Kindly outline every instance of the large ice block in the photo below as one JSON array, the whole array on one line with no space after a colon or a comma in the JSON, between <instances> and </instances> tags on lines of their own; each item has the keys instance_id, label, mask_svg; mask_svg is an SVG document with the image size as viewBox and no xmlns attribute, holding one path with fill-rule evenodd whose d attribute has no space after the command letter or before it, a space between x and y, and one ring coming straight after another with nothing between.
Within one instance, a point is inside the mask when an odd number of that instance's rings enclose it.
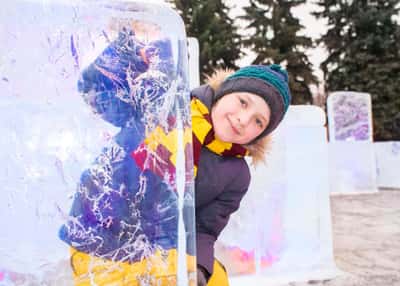
<instances>
[{"instance_id":1,"label":"large ice block","mask_svg":"<svg viewBox=\"0 0 400 286\"><path fill-rule=\"evenodd\" d=\"M189 100L188 62L186 37L183 23L177 14L165 4L143 1L49 1L18 0L3 2L0 11L0 129L2 133L0 141L0 230L0 285L73 285L73 265L75 278L96 285L107 283L101 280L116 277L116 285L187 285L195 283L195 248L193 176Z\"/></svg>"},{"instance_id":2,"label":"large ice block","mask_svg":"<svg viewBox=\"0 0 400 286\"><path fill-rule=\"evenodd\" d=\"M334 92L330 94L327 101L329 132L329 156L331 192L336 193L365 193L377 191L376 163L373 143L371 98L369 94L365 93L346 91Z\"/></svg>"},{"instance_id":3,"label":"large ice block","mask_svg":"<svg viewBox=\"0 0 400 286\"><path fill-rule=\"evenodd\" d=\"M355 141L353 142L341 141L329 142L329 165L330 187L331 193L342 194L373 193L378 191L376 161L374 143L367 141Z\"/></svg>"},{"instance_id":4,"label":"large ice block","mask_svg":"<svg viewBox=\"0 0 400 286\"><path fill-rule=\"evenodd\" d=\"M243 200L237 213L233 214L227 227L222 233L217 246L217 255L225 265L231 275L231 285L276 285L300 280L327 279L337 274L333 258L333 252L329 197L328 168L328 150L325 123L323 110L315 106L290 106L287 116L274 133L271 150L265 156L266 164L251 168L252 179L249 190Z\"/></svg>"}]
</instances>

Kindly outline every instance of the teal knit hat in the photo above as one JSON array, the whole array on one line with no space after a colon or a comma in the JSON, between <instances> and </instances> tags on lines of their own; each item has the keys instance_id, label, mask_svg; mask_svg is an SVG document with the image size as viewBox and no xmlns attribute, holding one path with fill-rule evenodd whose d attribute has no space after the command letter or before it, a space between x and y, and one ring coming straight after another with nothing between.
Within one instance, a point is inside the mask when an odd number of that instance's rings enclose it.
<instances>
[{"instance_id":1,"label":"teal knit hat","mask_svg":"<svg viewBox=\"0 0 400 286\"><path fill-rule=\"evenodd\" d=\"M270 122L262 134L257 137L254 141L271 133L278 125L282 120L290 104L291 98L288 82L288 73L279 65L273 64L271 65L251 65L240 69L225 79L224 81L216 92L213 101L214 103L224 95L235 92L248 92L258 95L264 99L269 106L271 110Z\"/></svg>"}]
</instances>

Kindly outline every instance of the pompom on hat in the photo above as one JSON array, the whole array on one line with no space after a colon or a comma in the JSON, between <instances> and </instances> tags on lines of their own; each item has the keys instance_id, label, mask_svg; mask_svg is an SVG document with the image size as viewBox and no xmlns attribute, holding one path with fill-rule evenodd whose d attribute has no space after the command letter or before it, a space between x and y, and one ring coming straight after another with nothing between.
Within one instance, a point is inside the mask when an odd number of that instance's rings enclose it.
<instances>
[{"instance_id":1,"label":"pompom on hat","mask_svg":"<svg viewBox=\"0 0 400 286\"><path fill-rule=\"evenodd\" d=\"M227 94L235 92L247 92L255 94L263 98L269 106L271 111L270 122L266 128L253 142L269 134L279 125L288 109L291 100L291 96L288 84L288 73L279 65L274 64L270 65L251 65L240 69L225 79L219 88L215 93L213 100L213 103L217 102L221 97Z\"/></svg>"}]
</instances>

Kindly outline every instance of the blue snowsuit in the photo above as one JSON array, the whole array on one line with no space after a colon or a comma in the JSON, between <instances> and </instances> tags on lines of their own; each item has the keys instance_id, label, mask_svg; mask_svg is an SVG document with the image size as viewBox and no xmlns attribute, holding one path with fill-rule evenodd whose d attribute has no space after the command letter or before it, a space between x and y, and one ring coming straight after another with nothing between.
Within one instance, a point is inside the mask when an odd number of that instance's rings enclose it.
<instances>
[{"instance_id":1,"label":"blue snowsuit","mask_svg":"<svg viewBox=\"0 0 400 286\"><path fill-rule=\"evenodd\" d=\"M122 129L115 136L110 145L105 147L90 167L82 173L78 189L74 197L69 219L62 227L59 234L61 239L79 251L103 258L126 262L134 262L139 260L147 253L158 246L164 249L177 248L177 201L176 192L160 177L148 170L141 170L132 157L132 152L144 141L146 124L144 114L152 112L151 108L161 103L175 75L170 42L165 39L146 45L136 40L132 32L123 30L116 41L112 42L93 63L84 70L78 83L78 89L84 99L101 118Z\"/></svg>"}]
</instances>

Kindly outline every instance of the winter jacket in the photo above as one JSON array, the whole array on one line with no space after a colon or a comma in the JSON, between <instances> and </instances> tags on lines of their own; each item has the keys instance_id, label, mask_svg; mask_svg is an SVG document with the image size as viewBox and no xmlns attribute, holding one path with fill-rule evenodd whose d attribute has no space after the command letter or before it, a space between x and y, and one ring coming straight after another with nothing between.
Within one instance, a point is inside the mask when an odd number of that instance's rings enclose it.
<instances>
[{"instance_id":1,"label":"winter jacket","mask_svg":"<svg viewBox=\"0 0 400 286\"><path fill-rule=\"evenodd\" d=\"M163 104L163 96L175 78L169 41L160 41L147 45L135 41L131 33L125 31L119 34L118 39L110 44L93 63L84 70L78 84L78 90L95 113L108 122L121 128L109 145L105 147L89 168L82 173L78 189L75 194L67 223L61 227L59 234L61 239L79 251L103 258L127 262L136 262L158 247L166 250L177 248L177 225L178 217L177 196L173 187L156 174L148 170L142 170L133 157L133 153L144 140L149 117L155 108Z\"/></svg>"},{"instance_id":2,"label":"winter jacket","mask_svg":"<svg viewBox=\"0 0 400 286\"><path fill-rule=\"evenodd\" d=\"M196 231L197 263L207 270L208 274L212 276L214 261L214 245L219 235L229 221L230 215L238 209L241 200L247 191L250 181L250 173L249 168L245 159L236 157L226 157L215 154L206 147L202 147L200 158L198 173L195 181L196 215ZM211 111L212 99L215 91L225 78L229 75L230 71L218 71L210 78L209 83L193 90L191 94L201 100ZM246 146L256 161L262 159L270 139L267 137L254 144L253 146Z\"/></svg>"}]
</instances>

